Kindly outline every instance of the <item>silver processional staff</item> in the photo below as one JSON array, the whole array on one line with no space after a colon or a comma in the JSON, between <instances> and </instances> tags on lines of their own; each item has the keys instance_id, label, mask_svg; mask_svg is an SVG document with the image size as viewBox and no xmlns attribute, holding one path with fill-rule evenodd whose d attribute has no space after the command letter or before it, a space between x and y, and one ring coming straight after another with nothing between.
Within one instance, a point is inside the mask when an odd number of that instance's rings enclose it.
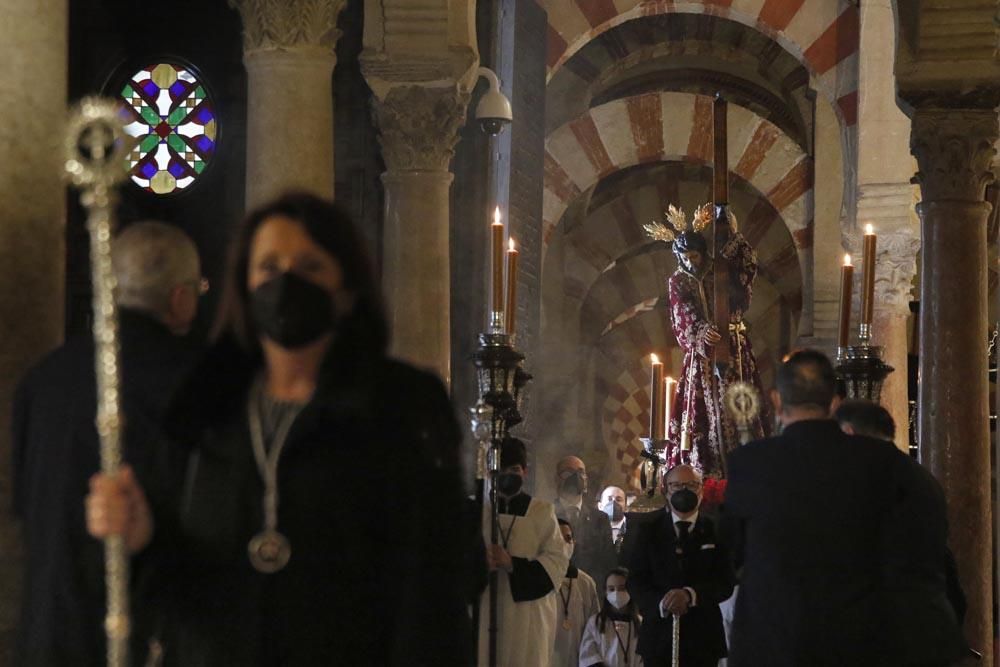
<instances>
[{"instance_id":1,"label":"silver processional staff","mask_svg":"<svg viewBox=\"0 0 1000 667\"><path fill-rule=\"evenodd\" d=\"M66 156L65 168L70 180L81 192L81 202L88 212L87 225L91 243L90 257L93 293L93 333L95 341L95 364L97 391L96 425L100 440L101 471L108 475L116 474L121 464L121 437L123 422L120 389L120 371L117 310L114 299L115 282L111 262L112 235L115 227L114 212L117 201L116 185L126 178L126 157L134 141L125 133L117 102L88 96L73 110L68 123L65 146ZM105 541L105 576L107 599L105 626L107 637L107 663L109 667L125 667L128 663L128 640L130 629L128 598L129 562L123 536L109 536Z\"/></svg>"}]
</instances>

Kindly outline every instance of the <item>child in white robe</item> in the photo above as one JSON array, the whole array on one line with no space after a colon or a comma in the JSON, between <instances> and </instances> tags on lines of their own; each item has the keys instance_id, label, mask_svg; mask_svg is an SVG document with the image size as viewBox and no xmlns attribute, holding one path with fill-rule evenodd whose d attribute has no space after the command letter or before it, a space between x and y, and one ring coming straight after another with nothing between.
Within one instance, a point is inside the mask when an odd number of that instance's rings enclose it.
<instances>
[{"instance_id":1,"label":"child in white robe","mask_svg":"<svg viewBox=\"0 0 1000 667\"><path fill-rule=\"evenodd\" d=\"M609 572L605 579L605 598L600 612L591 617L586 626L580 646L579 667L639 667L643 665L642 658L636 654L641 619L636 606L632 600L627 589L628 569L618 567Z\"/></svg>"}]
</instances>

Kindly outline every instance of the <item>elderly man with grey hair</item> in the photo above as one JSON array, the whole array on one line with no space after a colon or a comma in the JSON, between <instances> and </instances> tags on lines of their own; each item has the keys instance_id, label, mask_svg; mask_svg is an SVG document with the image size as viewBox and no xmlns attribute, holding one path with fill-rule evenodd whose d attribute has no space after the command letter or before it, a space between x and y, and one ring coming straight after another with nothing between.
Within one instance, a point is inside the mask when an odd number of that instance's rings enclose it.
<instances>
[{"instance_id":1,"label":"elderly man with grey hair","mask_svg":"<svg viewBox=\"0 0 1000 667\"><path fill-rule=\"evenodd\" d=\"M125 228L116 238L112 252L113 269L117 283L116 301L124 313L138 311L157 320L177 336L187 334L197 313L198 299L207 286L200 273L200 263L197 249L189 237L176 227L158 222L140 222Z\"/></svg>"},{"instance_id":2,"label":"elderly man with grey hair","mask_svg":"<svg viewBox=\"0 0 1000 667\"><path fill-rule=\"evenodd\" d=\"M103 560L101 543L87 536L83 510L90 476L99 470L99 440L95 429L96 399L93 342L89 332L66 341L27 373L17 389L12 410L14 511L22 521L25 549L24 589L15 664L38 666L102 664L105 654L102 621L104 614ZM126 426L123 456L140 478L153 466L151 442L160 437L159 425L175 386L196 360L199 350L187 337L196 314L202 283L198 253L190 238L174 226L156 222L138 222L125 227L113 243L113 269L118 286L116 297L119 304L123 406ZM139 605L133 623L133 655L144 656L151 631Z\"/></svg>"}]
</instances>

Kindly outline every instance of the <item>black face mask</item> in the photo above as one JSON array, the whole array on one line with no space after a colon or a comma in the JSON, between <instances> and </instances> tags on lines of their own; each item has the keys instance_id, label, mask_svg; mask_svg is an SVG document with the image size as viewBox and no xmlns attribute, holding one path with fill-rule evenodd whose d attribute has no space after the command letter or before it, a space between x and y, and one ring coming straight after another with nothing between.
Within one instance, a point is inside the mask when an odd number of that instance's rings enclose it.
<instances>
[{"instance_id":1,"label":"black face mask","mask_svg":"<svg viewBox=\"0 0 1000 667\"><path fill-rule=\"evenodd\" d=\"M671 507L676 511L682 513L687 513L696 509L698 505L698 499L697 494L689 489L681 489L671 494L670 499Z\"/></svg>"},{"instance_id":2,"label":"black face mask","mask_svg":"<svg viewBox=\"0 0 1000 667\"><path fill-rule=\"evenodd\" d=\"M520 492L523 482L523 478L519 475L515 473L500 473L497 478L497 489L500 494L508 498L515 496Z\"/></svg>"},{"instance_id":3,"label":"black face mask","mask_svg":"<svg viewBox=\"0 0 1000 667\"><path fill-rule=\"evenodd\" d=\"M323 288L290 272L285 272L258 286L250 295L250 305L253 322L258 332L284 348L295 349L313 342L335 328L336 319L330 293Z\"/></svg>"},{"instance_id":4,"label":"black face mask","mask_svg":"<svg viewBox=\"0 0 1000 667\"><path fill-rule=\"evenodd\" d=\"M562 488L566 494L573 495L581 495L585 493L586 489L586 483L581 473L575 472L563 480L562 484Z\"/></svg>"}]
</instances>

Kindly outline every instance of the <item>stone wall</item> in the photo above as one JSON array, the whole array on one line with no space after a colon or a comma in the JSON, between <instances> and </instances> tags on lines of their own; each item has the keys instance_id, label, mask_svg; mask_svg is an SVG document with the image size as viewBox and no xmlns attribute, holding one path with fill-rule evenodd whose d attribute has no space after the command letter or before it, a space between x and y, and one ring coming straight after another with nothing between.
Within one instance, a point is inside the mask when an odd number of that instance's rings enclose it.
<instances>
[{"instance_id":1,"label":"stone wall","mask_svg":"<svg viewBox=\"0 0 1000 667\"><path fill-rule=\"evenodd\" d=\"M494 206L499 204L509 223L510 235L516 239L520 251L518 277L517 348L527 355L526 367L530 372L539 355L542 170L545 74L544 57L546 20L544 11L532 3L501 0L477 4L477 25L481 64L497 71L505 94L511 99L514 121L498 138L487 138L475 121L475 106L487 85L481 80L473 94L466 125L462 128L452 167L454 174L451 212L452 396L464 429L467 423L467 408L474 405L477 395L471 355L476 350L478 333L485 330L489 274L488 229ZM530 443L534 431L532 394L530 388L526 397L526 422L517 428L516 434ZM467 437L466 460L471 470L474 459L471 437Z\"/></svg>"},{"instance_id":2,"label":"stone wall","mask_svg":"<svg viewBox=\"0 0 1000 667\"><path fill-rule=\"evenodd\" d=\"M517 348L528 356L524 366L529 372L540 364L541 348L539 342L541 307L542 211L544 146L545 92L545 52L546 14L537 4L518 1L514 17L513 80L513 95L511 99L514 111L511 135L510 179L508 201L512 235L517 239L520 249L518 279ZM525 400L525 423L518 427L519 436L532 441L537 433L539 413L537 403L533 399L533 385L529 384Z\"/></svg>"}]
</instances>

